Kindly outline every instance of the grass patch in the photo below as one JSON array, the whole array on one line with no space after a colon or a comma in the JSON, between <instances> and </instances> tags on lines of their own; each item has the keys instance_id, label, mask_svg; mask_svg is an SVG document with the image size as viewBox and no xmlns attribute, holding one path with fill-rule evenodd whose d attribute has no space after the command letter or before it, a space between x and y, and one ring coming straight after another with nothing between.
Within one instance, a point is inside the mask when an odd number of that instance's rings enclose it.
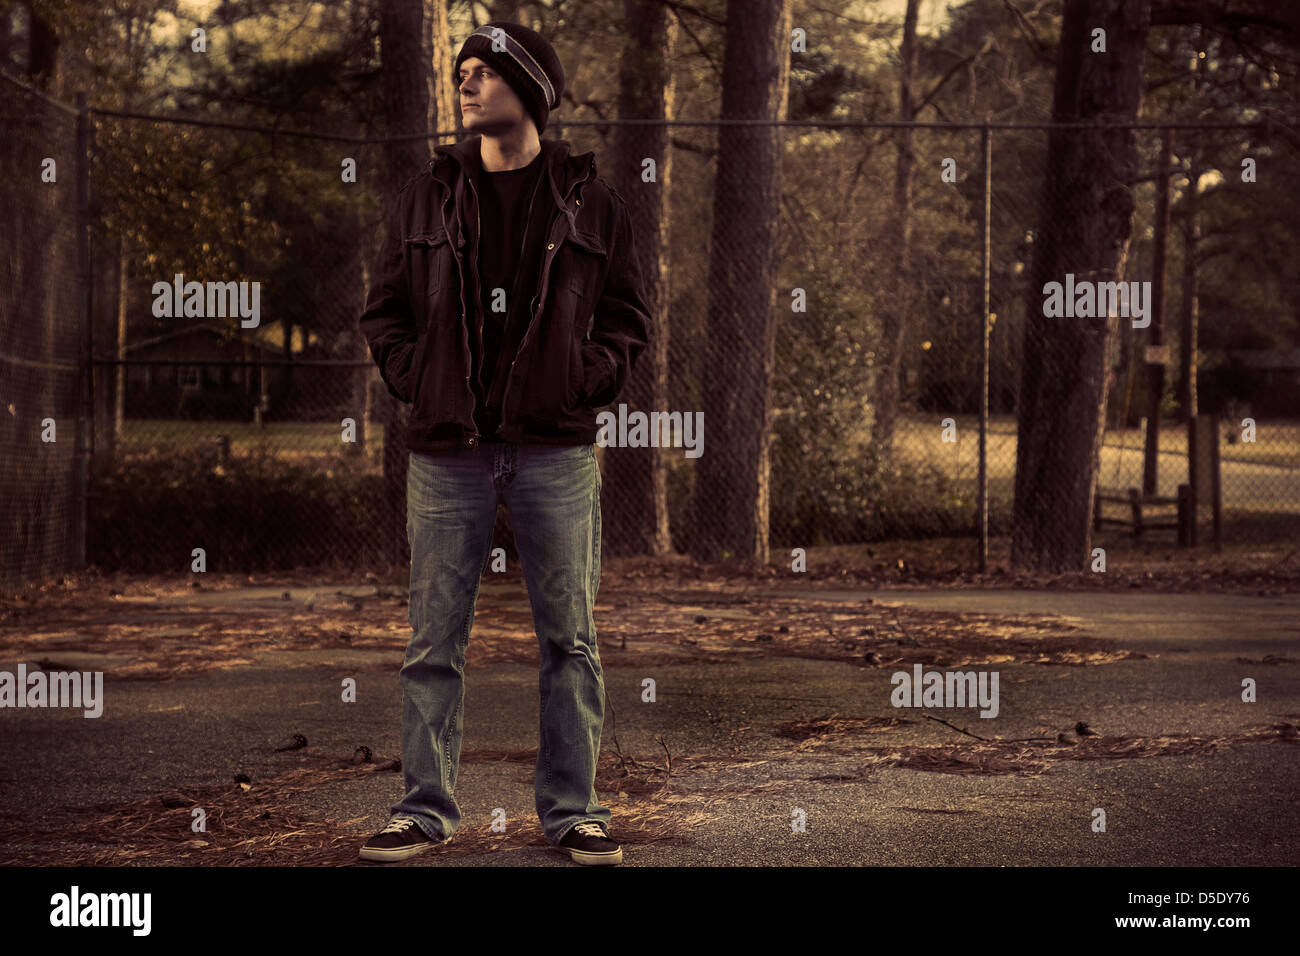
<instances>
[{"instance_id":1,"label":"grass patch","mask_svg":"<svg viewBox=\"0 0 1300 956\"><path fill-rule=\"evenodd\" d=\"M285 457L337 455L344 450L341 425L336 422L275 422L259 427L251 423L229 421L144 419L129 419L124 422L120 451L128 455L144 454L155 448L161 451L186 451L203 449L217 436L229 436L232 454L245 456L255 453L269 453ZM383 423L370 423L366 457L373 462L380 461L384 438Z\"/></svg>"}]
</instances>

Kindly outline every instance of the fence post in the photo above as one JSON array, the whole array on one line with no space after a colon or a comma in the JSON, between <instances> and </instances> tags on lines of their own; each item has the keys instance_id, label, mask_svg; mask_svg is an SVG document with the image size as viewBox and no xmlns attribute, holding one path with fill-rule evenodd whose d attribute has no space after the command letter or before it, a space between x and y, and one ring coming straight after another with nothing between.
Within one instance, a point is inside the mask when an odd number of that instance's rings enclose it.
<instances>
[{"instance_id":1,"label":"fence post","mask_svg":"<svg viewBox=\"0 0 1300 956\"><path fill-rule=\"evenodd\" d=\"M1211 491L1213 499L1213 510L1212 515L1213 525L1214 547L1216 552L1222 550L1222 498L1220 431L1218 414L1209 415L1211 437Z\"/></svg>"},{"instance_id":2,"label":"fence post","mask_svg":"<svg viewBox=\"0 0 1300 956\"><path fill-rule=\"evenodd\" d=\"M1177 534L1179 547L1189 547L1191 542L1191 527L1194 520L1192 505L1191 485L1187 483L1179 484L1177 491L1178 529Z\"/></svg>"},{"instance_id":3,"label":"fence post","mask_svg":"<svg viewBox=\"0 0 1300 956\"><path fill-rule=\"evenodd\" d=\"M980 370L980 395L978 461L978 565L980 573L986 573L988 564L988 506L987 435L989 411L990 317L991 302L990 296L991 188L991 130L986 120L981 129L981 156L983 183L982 196L981 263L981 296L982 322Z\"/></svg>"},{"instance_id":4,"label":"fence post","mask_svg":"<svg viewBox=\"0 0 1300 956\"><path fill-rule=\"evenodd\" d=\"M73 565L78 571L87 568L87 533L90 459L93 454L93 330L91 304L89 229L89 192L90 188L89 145L90 120L86 92L78 92L76 96L77 117L76 126L76 210L75 229L77 264L77 326L80 331L78 365L79 404L74 455L76 502L73 511Z\"/></svg>"}]
</instances>

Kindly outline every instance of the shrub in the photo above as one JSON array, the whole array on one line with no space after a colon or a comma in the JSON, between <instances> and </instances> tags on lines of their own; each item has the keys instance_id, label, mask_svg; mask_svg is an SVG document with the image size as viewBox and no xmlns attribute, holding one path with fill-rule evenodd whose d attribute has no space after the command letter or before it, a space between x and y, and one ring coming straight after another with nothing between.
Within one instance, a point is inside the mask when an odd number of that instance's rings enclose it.
<instances>
[{"instance_id":1,"label":"shrub","mask_svg":"<svg viewBox=\"0 0 1300 956\"><path fill-rule=\"evenodd\" d=\"M310 566L353 567L380 562L378 523L382 496L381 475L358 468L355 460L339 454L295 462L263 451L232 457L221 466L210 451L161 451L155 447L147 453L96 465L88 537L89 560L102 567L141 572L172 572L190 569L192 548L205 548L208 571L254 571Z\"/></svg>"}]
</instances>

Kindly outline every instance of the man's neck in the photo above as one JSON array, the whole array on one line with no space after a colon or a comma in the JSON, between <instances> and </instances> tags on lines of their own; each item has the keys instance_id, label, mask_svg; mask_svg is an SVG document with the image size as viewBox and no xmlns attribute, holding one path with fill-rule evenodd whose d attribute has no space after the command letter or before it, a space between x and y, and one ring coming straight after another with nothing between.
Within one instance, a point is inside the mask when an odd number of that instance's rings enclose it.
<instances>
[{"instance_id":1,"label":"man's neck","mask_svg":"<svg viewBox=\"0 0 1300 956\"><path fill-rule=\"evenodd\" d=\"M484 134L480 138L480 157L483 170L489 172L496 172L520 169L530 164L541 151L540 141L534 127L524 123L519 129L501 137L490 137Z\"/></svg>"}]
</instances>

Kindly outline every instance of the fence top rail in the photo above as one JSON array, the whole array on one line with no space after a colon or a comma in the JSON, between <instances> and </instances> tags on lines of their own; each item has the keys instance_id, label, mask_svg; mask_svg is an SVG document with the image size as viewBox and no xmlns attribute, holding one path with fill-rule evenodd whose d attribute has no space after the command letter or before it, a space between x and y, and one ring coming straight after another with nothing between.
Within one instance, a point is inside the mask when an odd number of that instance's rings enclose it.
<instances>
[{"instance_id":1,"label":"fence top rail","mask_svg":"<svg viewBox=\"0 0 1300 956\"><path fill-rule=\"evenodd\" d=\"M203 358L179 359L124 359L104 357L96 357L91 360L91 365L108 367L123 366L189 367L263 367L267 366L322 367L371 367L374 363L368 359L258 359L246 360Z\"/></svg>"},{"instance_id":2,"label":"fence top rail","mask_svg":"<svg viewBox=\"0 0 1300 956\"><path fill-rule=\"evenodd\" d=\"M738 126L886 129L988 130L1110 129L1197 130L1263 130L1282 129L1295 132L1293 125L1269 118L1248 122L1201 122L1133 121L1120 123L1075 121L1069 122L931 122L876 120L793 120L747 119L679 120L654 118L646 119L566 120L556 117L552 122L558 127L661 126L692 127ZM90 113L99 116L255 132L271 135L343 142L360 145L371 145L464 135L468 130L450 130L389 136L357 136L299 130L173 115L147 113L91 107Z\"/></svg>"},{"instance_id":3,"label":"fence top rail","mask_svg":"<svg viewBox=\"0 0 1300 956\"><path fill-rule=\"evenodd\" d=\"M34 86L0 69L0 79L22 89L32 95L37 97L46 103L74 117L79 115L77 108L54 97Z\"/></svg>"},{"instance_id":4,"label":"fence top rail","mask_svg":"<svg viewBox=\"0 0 1300 956\"><path fill-rule=\"evenodd\" d=\"M1133 121L1120 123L1082 122L994 122L989 120L965 122L935 122L880 120L812 120L730 119L682 120L659 118L625 118L601 120L567 120L555 116L554 121L557 126L592 127L630 125L698 127L731 126L758 126L886 129L985 130L1114 129L1200 130L1223 129L1283 129L1295 133L1294 124L1268 118L1247 122L1199 122ZM464 130L439 131L391 137L371 137L290 129L183 116L110 109L91 105L88 112L98 116L257 132L273 135L335 141L366 145L463 135ZM71 116L79 115L77 108L0 69L0 80L13 84Z\"/></svg>"}]
</instances>

